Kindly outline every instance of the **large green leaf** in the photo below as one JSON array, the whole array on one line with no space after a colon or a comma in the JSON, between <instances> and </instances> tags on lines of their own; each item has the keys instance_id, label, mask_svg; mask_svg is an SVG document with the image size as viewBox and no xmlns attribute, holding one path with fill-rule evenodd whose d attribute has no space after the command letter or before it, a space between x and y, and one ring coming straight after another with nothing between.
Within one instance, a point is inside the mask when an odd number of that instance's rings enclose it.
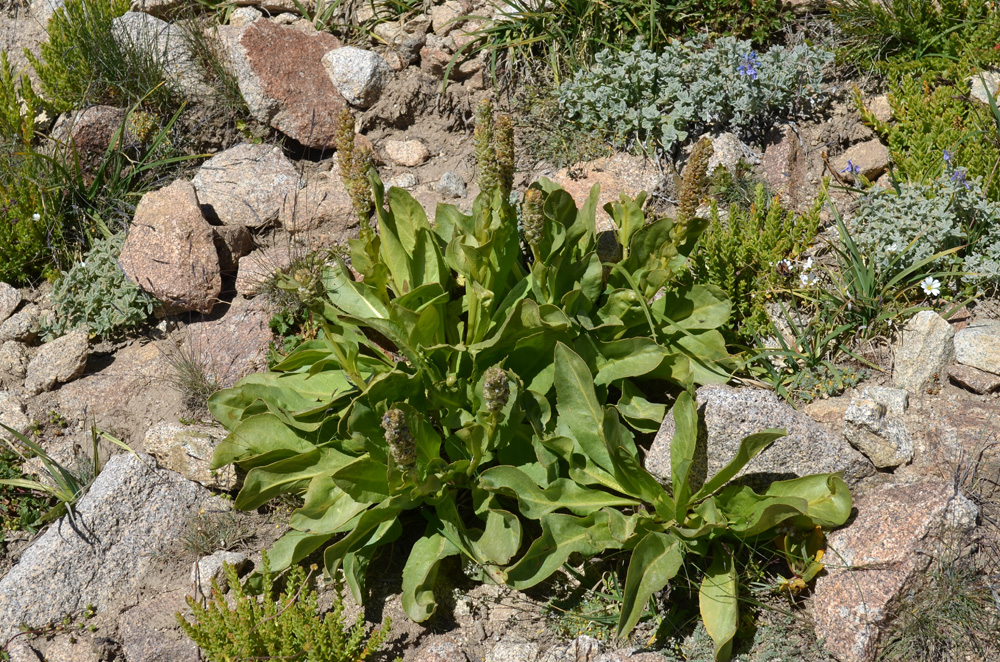
<instances>
[{"instance_id":1,"label":"large green leaf","mask_svg":"<svg viewBox=\"0 0 1000 662\"><path fill-rule=\"evenodd\" d=\"M679 328L691 331L717 329L725 325L730 316L732 304L726 297L723 291L715 286L695 285L690 287L669 290L660 298L650 304L650 309L654 317L671 320L670 328Z\"/></svg>"},{"instance_id":2,"label":"large green leaf","mask_svg":"<svg viewBox=\"0 0 1000 662\"><path fill-rule=\"evenodd\" d=\"M631 380L623 380L618 386L621 396L617 405L618 410L624 419L635 429L641 433L654 433L659 430L666 412L666 405L651 401L637 388Z\"/></svg>"},{"instance_id":3,"label":"large green leaf","mask_svg":"<svg viewBox=\"0 0 1000 662\"><path fill-rule=\"evenodd\" d=\"M852 497L848 487L840 474L817 474L784 481L772 482L762 494L768 497L796 497L804 499L807 503L806 514L814 524L826 528L833 528L843 525L850 516L852 507Z\"/></svg>"},{"instance_id":4,"label":"large green leaf","mask_svg":"<svg viewBox=\"0 0 1000 662\"><path fill-rule=\"evenodd\" d=\"M700 588L699 599L700 612L705 626L715 645L715 662L728 662L731 656L733 641L738 627L738 583L733 556L718 543L712 546L713 559L711 565L706 571Z\"/></svg>"},{"instance_id":5,"label":"large green leaf","mask_svg":"<svg viewBox=\"0 0 1000 662\"><path fill-rule=\"evenodd\" d=\"M672 352L649 338L636 337L607 342L596 341L596 376L593 381L596 385L606 385L621 379L641 376L655 371L662 361L669 358Z\"/></svg>"},{"instance_id":6,"label":"large green leaf","mask_svg":"<svg viewBox=\"0 0 1000 662\"><path fill-rule=\"evenodd\" d=\"M423 622L433 615L437 607L433 592L440 564L447 557L459 554L459 549L438 533L430 533L416 541L411 550L402 574L402 603L407 616L415 622Z\"/></svg>"},{"instance_id":7,"label":"large green leaf","mask_svg":"<svg viewBox=\"0 0 1000 662\"><path fill-rule=\"evenodd\" d=\"M315 445L303 438L287 426L275 415L269 413L252 416L239 423L215 449L210 469L218 469L234 462L239 462L249 466L256 466L254 460L264 457L269 458L269 463L282 458L308 452L315 449Z\"/></svg>"},{"instance_id":8,"label":"large green leaf","mask_svg":"<svg viewBox=\"0 0 1000 662\"><path fill-rule=\"evenodd\" d=\"M258 400L263 400L273 407L292 413L313 409L319 404L327 405L340 396L356 390L346 374L340 371L331 371L312 377L305 373L280 373L276 372L256 373L242 379L235 387L217 392L208 399L208 406L214 417L229 429L233 429L244 416L244 411Z\"/></svg>"},{"instance_id":9,"label":"large green leaf","mask_svg":"<svg viewBox=\"0 0 1000 662\"><path fill-rule=\"evenodd\" d=\"M332 534L341 532L346 525L370 506L370 503L356 501L345 493L330 476L316 476L310 482L304 496L304 505L293 512L289 523L292 528L311 534Z\"/></svg>"},{"instance_id":10,"label":"large green leaf","mask_svg":"<svg viewBox=\"0 0 1000 662\"><path fill-rule=\"evenodd\" d=\"M691 494L690 473L697 450L698 424L698 413L694 399L689 392L684 391L677 398L672 410L675 423L675 430L671 445L671 474L676 521L683 521L689 505Z\"/></svg>"},{"instance_id":11,"label":"large green leaf","mask_svg":"<svg viewBox=\"0 0 1000 662\"><path fill-rule=\"evenodd\" d=\"M486 524L481 535L475 542L475 550L482 561L499 566L507 564L520 549L522 531L520 521L517 515L506 510L498 508L491 508L486 511Z\"/></svg>"},{"instance_id":12,"label":"large green leaf","mask_svg":"<svg viewBox=\"0 0 1000 662\"><path fill-rule=\"evenodd\" d=\"M540 518L542 533L516 563L507 570L507 584L519 590L527 589L546 579L566 562L571 554L578 553L587 558L607 550L621 548L622 544L612 535L609 525L609 513L602 509L584 517L578 517L557 513L551 513Z\"/></svg>"},{"instance_id":13,"label":"large green leaf","mask_svg":"<svg viewBox=\"0 0 1000 662\"><path fill-rule=\"evenodd\" d=\"M355 282L347 267L338 260L333 266L325 270L323 279L326 290L333 304L340 310L349 315L361 318L388 318L388 311L370 284Z\"/></svg>"},{"instance_id":14,"label":"large green leaf","mask_svg":"<svg viewBox=\"0 0 1000 662\"><path fill-rule=\"evenodd\" d=\"M640 502L635 499L597 489L590 489L582 486L571 480L561 478L554 481L544 490L522 470L511 466L497 466L486 470L479 478L479 487L518 500L520 513L526 517L537 520L561 508L565 509L574 514L583 516L605 507L631 507L638 506Z\"/></svg>"},{"instance_id":15,"label":"large green leaf","mask_svg":"<svg viewBox=\"0 0 1000 662\"><path fill-rule=\"evenodd\" d=\"M656 592L662 590L678 573L684 561L683 548L677 538L670 534L651 532L646 534L633 550L627 572L622 605L617 631L618 638L625 638L633 629L641 617L650 597Z\"/></svg>"},{"instance_id":16,"label":"large green leaf","mask_svg":"<svg viewBox=\"0 0 1000 662\"><path fill-rule=\"evenodd\" d=\"M566 345L560 342L556 345L554 355L556 398L559 416L556 433L574 438L589 459L608 472L614 472L614 467L602 436L604 417L604 411L596 396L593 375L582 358Z\"/></svg>"},{"instance_id":17,"label":"large green leaf","mask_svg":"<svg viewBox=\"0 0 1000 662\"><path fill-rule=\"evenodd\" d=\"M697 501L713 493L721 488L733 478L757 455L786 434L785 430L770 429L744 438L741 442L736 454L720 471L706 481L698 492L692 497L692 501Z\"/></svg>"},{"instance_id":18,"label":"large green leaf","mask_svg":"<svg viewBox=\"0 0 1000 662\"><path fill-rule=\"evenodd\" d=\"M399 238L400 242L407 254L414 255L418 240L418 236L421 230L431 230L423 207L405 189L398 187L391 187L388 191L388 202L394 224L393 229Z\"/></svg>"},{"instance_id":19,"label":"large green leaf","mask_svg":"<svg viewBox=\"0 0 1000 662\"><path fill-rule=\"evenodd\" d=\"M352 457L328 448L322 448L303 453L266 465L251 469L246 476L242 487L233 505L243 511L257 508L279 494L304 491L311 479L317 476L332 475L339 469L352 461Z\"/></svg>"},{"instance_id":20,"label":"large green leaf","mask_svg":"<svg viewBox=\"0 0 1000 662\"><path fill-rule=\"evenodd\" d=\"M366 454L341 467L332 476L333 480L337 487L355 501L367 504L380 502L389 496L389 489L387 469L385 462L374 460L370 455Z\"/></svg>"}]
</instances>

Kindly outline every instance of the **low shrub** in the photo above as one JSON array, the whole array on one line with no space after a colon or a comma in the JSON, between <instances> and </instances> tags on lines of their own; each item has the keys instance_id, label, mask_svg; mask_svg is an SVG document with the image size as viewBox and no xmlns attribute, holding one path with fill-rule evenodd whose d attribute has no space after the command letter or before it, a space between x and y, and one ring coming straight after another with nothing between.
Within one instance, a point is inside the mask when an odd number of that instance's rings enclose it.
<instances>
[{"instance_id":1,"label":"low shrub","mask_svg":"<svg viewBox=\"0 0 1000 662\"><path fill-rule=\"evenodd\" d=\"M44 331L50 337L59 337L74 328L85 327L94 338L115 339L145 324L152 314L157 302L153 296L143 291L128 279L117 262L127 234L123 232L93 242L90 251L55 283L51 298L55 315Z\"/></svg>"},{"instance_id":2,"label":"low shrub","mask_svg":"<svg viewBox=\"0 0 1000 662\"><path fill-rule=\"evenodd\" d=\"M855 92L855 101L866 123L874 129L888 145L899 179L928 184L932 182L948 169L949 163L942 158L947 151L951 165L960 165L969 177L982 177L986 183L985 194L995 200L1000 200L1000 182L993 172L1000 159L1000 135L987 105L968 100L969 84L963 80L944 80L933 74L890 76L888 98L893 115L891 123L881 122L863 106L859 93Z\"/></svg>"},{"instance_id":3,"label":"low shrub","mask_svg":"<svg viewBox=\"0 0 1000 662\"><path fill-rule=\"evenodd\" d=\"M351 627L345 623L343 598L338 588L332 611L321 614L316 593L310 585L313 573L308 574L300 567L293 567L285 577L285 586L279 596L275 588L266 551L263 557L263 599L259 600L246 594L233 567L226 563L225 572L229 593L225 597L216 580L212 580L212 596L206 607L190 596L187 601L194 617L192 623L179 614L175 617L185 634L197 644L209 662L224 662L248 659L282 659L309 662L363 662L378 651L390 631L390 622L387 618L381 627L367 635L363 613L359 615Z\"/></svg>"},{"instance_id":4,"label":"low shrub","mask_svg":"<svg viewBox=\"0 0 1000 662\"><path fill-rule=\"evenodd\" d=\"M594 66L578 73L559 89L560 100L569 116L583 125L601 130L609 140L620 146L638 145L647 150L658 148L670 153L690 136L710 130L731 131L744 137L770 128L778 117L814 110L827 98L823 82L823 66L833 58L831 53L805 45L790 47L775 46L758 55L749 42L724 36L711 44L703 35L686 42L673 40L663 45L662 51L655 52L639 39L630 51L605 50L597 54Z\"/></svg>"},{"instance_id":5,"label":"low shrub","mask_svg":"<svg viewBox=\"0 0 1000 662\"><path fill-rule=\"evenodd\" d=\"M777 196L769 196L764 186L759 184L755 189L753 202L748 206L732 204L724 220L713 205L710 226L700 239L698 251L693 255L691 273L696 282L710 283L719 286L734 303L733 316L730 323L739 338L750 345L755 338L768 335L771 325L765 305L774 301L778 293L798 287L802 274L798 258L814 241L820 221L820 213L825 203L825 193L821 193L806 214L797 214L784 207Z\"/></svg>"},{"instance_id":6,"label":"low shrub","mask_svg":"<svg viewBox=\"0 0 1000 662\"><path fill-rule=\"evenodd\" d=\"M39 78L41 90L57 112L63 112L89 104L105 104L127 107L141 102L162 112L175 109L180 103L180 95L166 80L162 60L148 49L128 42L128 36L113 28L113 20L129 10L130 0L69 0L54 12L48 23L48 40L41 44L38 56L26 50L25 54Z\"/></svg>"}]
</instances>

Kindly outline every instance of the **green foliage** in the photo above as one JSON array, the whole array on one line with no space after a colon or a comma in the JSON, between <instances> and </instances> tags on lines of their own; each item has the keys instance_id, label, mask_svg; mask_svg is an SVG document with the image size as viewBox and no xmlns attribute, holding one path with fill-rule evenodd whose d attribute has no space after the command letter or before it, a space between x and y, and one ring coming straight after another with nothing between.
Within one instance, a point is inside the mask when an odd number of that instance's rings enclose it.
<instances>
[{"instance_id":1,"label":"green foliage","mask_svg":"<svg viewBox=\"0 0 1000 662\"><path fill-rule=\"evenodd\" d=\"M55 315L45 330L47 337L59 337L74 328L83 327L94 337L105 338L119 337L145 324L157 303L155 297L144 292L128 279L116 261L126 238L124 232L104 239L96 240L82 262L76 264L55 283L51 298Z\"/></svg>"},{"instance_id":2,"label":"green foliage","mask_svg":"<svg viewBox=\"0 0 1000 662\"><path fill-rule=\"evenodd\" d=\"M69 0L55 11L48 24L48 40L40 45L40 58L26 50L25 54L38 76L42 91L57 111L63 112L88 104L100 103L126 107L142 101L163 112L179 105L180 96L166 80L162 60L143 45L129 43L129 37L121 30L114 30L112 21L129 10L129 0Z\"/></svg>"},{"instance_id":3,"label":"green foliage","mask_svg":"<svg viewBox=\"0 0 1000 662\"><path fill-rule=\"evenodd\" d=\"M345 624L343 597L338 587L332 611L321 616L316 593L310 585L311 575L299 566L291 568L285 578L285 588L275 600L274 580L266 551L263 557L263 600L259 601L245 593L234 568L226 563L224 567L230 595L226 598L214 578L212 582L212 596L206 608L190 596L187 601L195 621L190 622L178 613L176 617L184 633L199 646L209 662L230 662L248 659L278 659L314 662L362 662L379 650L389 632L390 624L388 618L380 627L367 636L363 613L350 628Z\"/></svg>"},{"instance_id":4,"label":"green foliage","mask_svg":"<svg viewBox=\"0 0 1000 662\"><path fill-rule=\"evenodd\" d=\"M478 32L480 39L458 53L458 57L487 50L494 73L503 66L521 74L532 73L533 63L542 62L550 69L551 79L558 84L562 77L593 63L598 53L604 50L620 51L629 49L636 39L642 39L654 52L668 47L672 36L690 36L703 31L752 39L756 44L771 41L774 34L780 31L790 15L778 0L681 0L676 3L636 3L625 0L559 0L542 4L529 0L504 0L499 6L501 15Z\"/></svg>"},{"instance_id":5,"label":"green foliage","mask_svg":"<svg viewBox=\"0 0 1000 662\"><path fill-rule=\"evenodd\" d=\"M748 341L767 332L771 325L765 306L778 292L799 285L799 275L792 264L815 239L826 195L822 192L807 213L800 215L785 208L777 196L769 196L764 186L757 184L753 201L748 207L737 204L730 205L728 216L724 220L713 205L710 227L699 241L699 249L692 258L692 276L696 282L710 283L719 286L734 303L734 314L730 324L741 338Z\"/></svg>"},{"instance_id":6,"label":"green foliage","mask_svg":"<svg viewBox=\"0 0 1000 662\"><path fill-rule=\"evenodd\" d=\"M38 521L51 505L50 500L31 490L6 484L0 482L0 544L2 544L5 531L34 531ZM20 479L24 478L21 468L24 458L20 455L7 448L0 448L0 480Z\"/></svg>"},{"instance_id":7,"label":"green foliage","mask_svg":"<svg viewBox=\"0 0 1000 662\"><path fill-rule=\"evenodd\" d=\"M890 123L882 123L863 107L859 93L855 93L855 101L865 120L887 143L898 175L901 179L928 184L947 171L942 155L946 150L951 154L952 165L962 167L970 177L980 177L989 182L985 192L991 199L1000 200L1000 187L993 173L1000 160L1000 136L986 105L968 101L968 82L962 81L944 81L933 75L918 76L905 75L890 78L888 99L894 116Z\"/></svg>"},{"instance_id":8,"label":"green foliage","mask_svg":"<svg viewBox=\"0 0 1000 662\"><path fill-rule=\"evenodd\" d=\"M662 50L653 51L641 39L628 51L604 50L597 54L594 66L577 74L560 88L560 99L569 116L583 125L601 130L613 142L621 146L637 144L646 149L660 147L669 152L689 137L708 130L731 131L741 135L770 128L777 117L813 110L824 102L826 94L823 84L822 67L834 57L828 52L805 45L791 47L775 46L758 56L749 42L723 37L710 44L703 35L686 42L672 40L662 45Z\"/></svg>"},{"instance_id":9,"label":"green foliage","mask_svg":"<svg viewBox=\"0 0 1000 662\"><path fill-rule=\"evenodd\" d=\"M961 276L965 282L984 287L994 286L1000 278L1000 203L985 199L980 180L967 178L962 168L950 169L930 184L900 184L897 189L872 189L862 198L853 218L841 233L841 245L851 253L842 273L853 274L856 265L864 264L863 270L874 274L869 278L853 277L855 282L879 280L915 287L916 282L927 276L942 278ZM889 292L875 290L875 286L862 285L860 292L851 293L862 300L871 298L878 307L884 306ZM858 246L851 247L851 236Z\"/></svg>"},{"instance_id":10,"label":"green foliage","mask_svg":"<svg viewBox=\"0 0 1000 662\"><path fill-rule=\"evenodd\" d=\"M408 553L403 574L403 607L412 619L424 622L436 612L434 586L442 561L456 555L471 561L483 577L523 590L546 580L574 554L590 557L615 548L632 552L617 634L630 633L651 594L661 589L690 561L711 557L702 587L703 616L717 642L719 659L726 658L737 600L725 541L767 536L778 525L830 527L842 524L850 510L850 496L838 476L814 476L772 485L762 494L728 483L749 460L779 435L772 432L748 438L729 467L700 485L691 474L698 414L686 390L676 401L672 494L641 467L634 434L656 431L665 412L662 381L685 387L725 380L728 358L719 329L729 317L729 304L714 286L679 284L704 222L696 218L647 220L640 209L644 196L607 205L623 249L620 262L602 264L596 253L596 186L580 210L566 192L542 179L526 192L521 215L531 260L522 256L516 211L501 192L477 197L470 216L449 205L439 205L433 225L407 191L392 187L387 197L376 174L371 174L379 234L351 242L352 265L365 278L359 283L339 260L324 275L328 298L318 310L325 318L323 336L303 344L269 372L252 376L210 398L210 410L231 431L212 458L215 469L234 462L248 474L234 505L250 510L283 493L304 493L304 501L270 555L284 569L322 547L328 572L342 568L355 597L361 601L366 573L380 547L398 540L405 526L424 529ZM655 380L660 387L643 392L642 385Z\"/></svg>"},{"instance_id":11,"label":"green foliage","mask_svg":"<svg viewBox=\"0 0 1000 662\"><path fill-rule=\"evenodd\" d=\"M830 5L833 18L845 37L843 54L848 61L864 63L889 59L897 63L918 60L923 67L944 66L958 58L967 58L973 68L987 66L997 59L993 50L1000 39L1000 27L992 0L942 0L938 3L927 0L837 0Z\"/></svg>"}]
</instances>

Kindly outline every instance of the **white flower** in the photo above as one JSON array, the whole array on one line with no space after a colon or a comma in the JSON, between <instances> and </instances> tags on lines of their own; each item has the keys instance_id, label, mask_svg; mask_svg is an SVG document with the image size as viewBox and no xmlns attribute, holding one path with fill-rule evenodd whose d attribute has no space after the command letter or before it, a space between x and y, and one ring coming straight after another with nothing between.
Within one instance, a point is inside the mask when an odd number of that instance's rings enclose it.
<instances>
[{"instance_id":1,"label":"white flower","mask_svg":"<svg viewBox=\"0 0 1000 662\"><path fill-rule=\"evenodd\" d=\"M818 279L817 275L810 273L801 273L799 277L801 283L803 287L809 287L815 284Z\"/></svg>"},{"instance_id":2,"label":"white flower","mask_svg":"<svg viewBox=\"0 0 1000 662\"><path fill-rule=\"evenodd\" d=\"M887 253L894 253L898 250L896 242L891 244L885 247L885 249Z\"/></svg>"},{"instance_id":3,"label":"white flower","mask_svg":"<svg viewBox=\"0 0 1000 662\"><path fill-rule=\"evenodd\" d=\"M806 273L810 272L813 266L813 260L811 256L802 264L802 273Z\"/></svg>"},{"instance_id":4,"label":"white flower","mask_svg":"<svg viewBox=\"0 0 1000 662\"><path fill-rule=\"evenodd\" d=\"M32 217L33 221L37 222L41 219L41 215L38 213L34 213Z\"/></svg>"},{"instance_id":5,"label":"white flower","mask_svg":"<svg viewBox=\"0 0 1000 662\"><path fill-rule=\"evenodd\" d=\"M940 295L940 289L941 285L940 281L930 276L919 282L926 296L936 297Z\"/></svg>"}]
</instances>

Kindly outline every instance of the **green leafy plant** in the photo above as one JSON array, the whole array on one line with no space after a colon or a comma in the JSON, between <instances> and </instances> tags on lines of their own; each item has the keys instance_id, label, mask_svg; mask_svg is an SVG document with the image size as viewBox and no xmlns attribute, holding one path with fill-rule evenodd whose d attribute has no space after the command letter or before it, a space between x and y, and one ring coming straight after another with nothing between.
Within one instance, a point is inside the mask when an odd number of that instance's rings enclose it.
<instances>
[{"instance_id":1,"label":"green leafy plant","mask_svg":"<svg viewBox=\"0 0 1000 662\"><path fill-rule=\"evenodd\" d=\"M57 462L45 452L43 448L24 435L0 422L0 426L32 455L40 458L48 476L48 481L41 481L25 478L8 478L0 479L0 486L5 486L29 490L58 502L37 520L38 525L52 521L66 514L72 515L72 508L83 494L100 471L99 446L100 439L105 439L129 452L134 453L128 446L113 436L94 427L91 428L92 446L92 453L89 470L73 472ZM17 451L15 446L10 445L11 450Z\"/></svg>"},{"instance_id":2,"label":"green leafy plant","mask_svg":"<svg viewBox=\"0 0 1000 662\"><path fill-rule=\"evenodd\" d=\"M744 135L770 128L777 117L814 109L825 100L822 67L834 57L831 53L805 45L790 47L775 46L758 55L749 42L725 36L711 43L702 35L686 42L671 40L655 52L640 40L629 51L605 50L597 54L595 63L589 70L582 70L559 88L560 100L569 116L583 125L602 130L611 141L620 146L637 144L647 149L658 147L670 152L688 137L710 130L729 131Z\"/></svg>"},{"instance_id":3,"label":"green leafy plant","mask_svg":"<svg viewBox=\"0 0 1000 662\"><path fill-rule=\"evenodd\" d=\"M925 66L933 66L934 59L943 64L962 57L971 58L974 66L984 66L996 60L996 55L992 52L1000 37L1000 26L997 22L993 5L989 0L944 0L940 2L929 2L925 0L838 0L830 5L831 12L844 37L844 57L850 61L864 63L889 59L899 62L918 60Z\"/></svg>"},{"instance_id":4,"label":"green leafy plant","mask_svg":"<svg viewBox=\"0 0 1000 662\"><path fill-rule=\"evenodd\" d=\"M636 39L642 39L655 52L666 48L673 36L691 36L704 31L767 42L779 31L789 16L780 2L769 0L750 2L746 0L681 0L673 4L655 2L640 4L619 0L599 2L592 0L564 0L542 3L531 0L505 0L499 5L500 15L476 33L479 38L458 52L452 62L486 51L494 74L504 68L515 74L532 76L540 63L548 69L545 77L558 84L563 77L592 64L597 54L604 50L627 51Z\"/></svg>"},{"instance_id":5,"label":"green leafy plant","mask_svg":"<svg viewBox=\"0 0 1000 662\"><path fill-rule=\"evenodd\" d=\"M967 100L969 83L941 78L934 74L890 76L888 100L893 114L892 122L882 122L863 106L859 92L855 91L855 102L865 121L887 142L898 179L920 184L930 184L944 174L950 176L953 168L961 166L968 178L982 178L984 193L994 200L1000 199L1000 188L995 172L1000 160L1000 135L988 106ZM947 151L950 164L942 158Z\"/></svg>"},{"instance_id":6,"label":"green leafy plant","mask_svg":"<svg viewBox=\"0 0 1000 662\"><path fill-rule=\"evenodd\" d=\"M73 266L54 286L51 298L55 315L43 331L50 337L57 337L65 334L68 330L79 327L86 328L93 337L116 338L143 325L152 314L157 302L155 298L141 290L125 276L117 262L125 237L125 232L92 242L90 250L81 262Z\"/></svg>"},{"instance_id":7,"label":"green leafy plant","mask_svg":"<svg viewBox=\"0 0 1000 662\"><path fill-rule=\"evenodd\" d=\"M732 204L724 220L713 205L710 226L700 240L699 249L692 258L692 276L696 282L712 283L723 289L734 304L734 313L731 323L738 336L746 342L767 332L771 325L765 305L775 300L779 292L798 285L798 274L793 263L814 241L820 220L820 214L826 199L825 190L821 192L813 206L804 214L797 214L784 207L777 196L769 196L763 185L757 184L750 206Z\"/></svg>"},{"instance_id":8,"label":"green leafy plant","mask_svg":"<svg viewBox=\"0 0 1000 662\"><path fill-rule=\"evenodd\" d=\"M206 607L189 596L188 603L195 621L191 622L178 613L177 620L182 629L200 648L210 662L227 662L245 659L275 658L313 662L362 662L378 651L390 631L389 619L367 636L363 613L350 628L345 624L343 597L338 587L332 611L321 616L316 593L310 585L312 574L297 566L287 572L284 589L277 597L266 551L263 556L263 599L259 601L245 593L235 570L231 565L225 564L224 569L230 595L226 598L214 578L212 582L212 596Z\"/></svg>"},{"instance_id":9,"label":"green leafy plant","mask_svg":"<svg viewBox=\"0 0 1000 662\"><path fill-rule=\"evenodd\" d=\"M38 521L50 506L50 500L34 491L0 482L0 543L2 543L5 531L34 531ZM0 448L0 481L23 478L22 465L25 458L7 448Z\"/></svg>"},{"instance_id":10,"label":"green leafy plant","mask_svg":"<svg viewBox=\"0 0 1000 662\"><path fill-rule=\"evenodd\" d=\"M127 31L113 27L114 19L126 13L130 6L128 0L69 0L54 12L48 23L48 40L41 44L39 57L27 50L25 54L38 76L42 91L57 111L64 112L87 104L100 103L128 107L142 100L161 112L175 109L179 105L180 95L166 80L163 63L157 54L142 45L131 43Z\"/></svg>"}]
</instances>

